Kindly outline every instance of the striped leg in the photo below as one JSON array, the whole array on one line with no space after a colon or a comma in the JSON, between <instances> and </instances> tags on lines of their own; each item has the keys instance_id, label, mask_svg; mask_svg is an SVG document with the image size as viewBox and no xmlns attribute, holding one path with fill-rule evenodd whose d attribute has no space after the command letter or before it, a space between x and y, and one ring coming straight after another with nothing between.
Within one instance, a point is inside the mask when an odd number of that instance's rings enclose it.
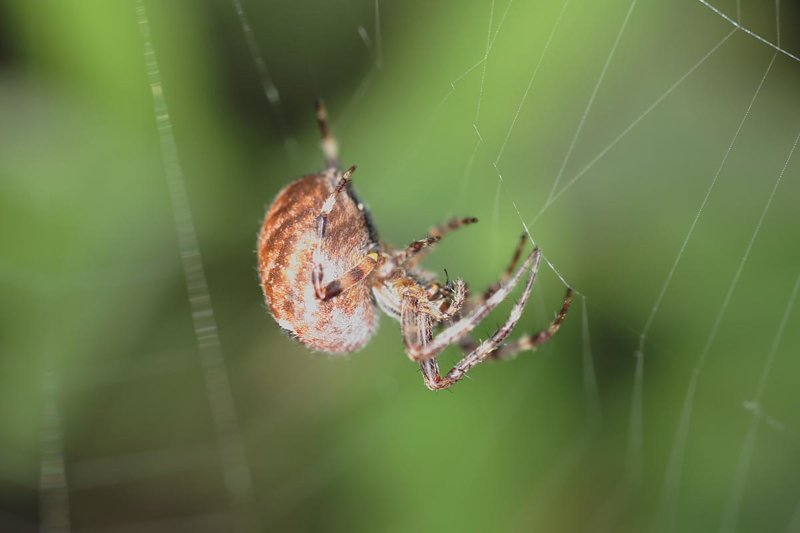
<instances>
[{"instance_id":1,"label":"striped leg","mask_svg":"<svg viewBox=\"0 0 800 533\"><path fill-rule=\"evenodd\" d=\"M491 352L487 358L494 360L502 360L511 359L523 351L535 351L538 347L551 339L559 329L567 314L573 298L573 288L567 288L566 294L563 300L561 308L555 318L547 328L535 334L524 334L518 339L510 343L504 345ZM478 347L478 343L470 336L465 336L459 343L461 350L466 353L470 353Z\"/></svg>"},{"instance_id":2,"label":"striped leg","mask_svg":"<svg viewBox=\"0 0 800 533\"><path fill-rule=\"evenodd\" d=\"M500 279L485 290L482 296L477 303L479 305L489 298L511 277L521 256L522 251L527 240L527 235L523 233L520 238L513 254L511 261L501 276Z\"/></svg>"},{"instance_id":3,"label":"striped leg","mask_svg":"<svg viewBox=\"0 0 800 533\"><path fill-rule=\"evenodd\" d=\"M529 278L520 301L512 310L507 322L496 335L504 332L501 337L493 337L495 344L489 351L493 351L506 337L511 330L504 331L507 324L511 327L515 324L530 293L539 268L541 256L539 249L534 249L523 264L505 284L483 304L475 308L454 323L450 324L440 331L437 336L430 338L425 338L424 342L408 343L406 347L408 355L413 361L422 362L433 358L449 345L456 343L462 338L471 333L483 319L507 297L523 276L526 270L530 270ZM407 312L404 301L403 314ZM489 345L485 343L480 346L485 348ZM413 312L414 308L409 308L408 312Z\"/></svg>"},{"instance_id":4,"label":"striped leg","mask_svg":"<svg viewBox=\"0 0 800 533\"><path fill-rule=\"evenodd\" d=\"M445 235L462 227L476 223L478 219L474 217L465 217L461 218L454 218L440 225L434 227L429 230L426 238L413 242L404 250L399 254L402 261L397 264L402 264L407 262L409 266L415 266L422 260L432 245L442 239Z\"/></svg>"},{"instance_id":5,"label":"striped leg","mask_svg":"<svg viewBox=\"0 0 800 533\"><path fill-rule=\"evenodd\" d=\"M337 140L333 136L330 130L328 122L328 115L327 110L322 100L316 100L316 116L321 138L321 146L325 159L325 164L328 169L339 169L339 148Z\"/></svg>"},{"instance_id":6,"label":"striped leg","mask_svg":"<svg viewBox=\"0 0 800 533\"><path fill-rule=\"evenodd\" d=\"M325 201L316 220L317 232L317 240L313 256L315 265L312 274L312 281L316 295L319 299L326 300L332 298L358 283L376 268L379 262L379 255L375 253L370 253L355 266L341 277L325 283L321 253L322 243L327 234L328 218L335 205L337 196L343 191L349 182L352 175L355 170L355 166L351 166L341 177L335 189Z\"/></svg>"},{"instance_id":7,"label":"striped leg","mask_svg":"<svg viewBox=\"0 0 800 533\"><path fill-rule=\"evenodd\" d=\"M322 300L328 300L344 292L357 284L367 277L379 264L379 254L374 252L369 254L354 267L340 277L321 287L321 278L319 288L315 284L315 291L318 298Z\"/></svg>"},{"instance_id":8,"label":"striped leg","mask_svg":"<svg viewBox=\"0 0 800 533\"><path fill-rule=\"evenodd\" d=\"M520 318L532 290L535 281L539 263L539 256L537 253L535 265L532 269L520 299L511 310L508 318L491 337L481 343L463 358L443 377L439 374L438 365L434 359L425 360L420 362L420 366L426 386L431 390L448 388L463 378L470 369L487 359L503 342L515 327Z\"/></svg>"}]
</instances>

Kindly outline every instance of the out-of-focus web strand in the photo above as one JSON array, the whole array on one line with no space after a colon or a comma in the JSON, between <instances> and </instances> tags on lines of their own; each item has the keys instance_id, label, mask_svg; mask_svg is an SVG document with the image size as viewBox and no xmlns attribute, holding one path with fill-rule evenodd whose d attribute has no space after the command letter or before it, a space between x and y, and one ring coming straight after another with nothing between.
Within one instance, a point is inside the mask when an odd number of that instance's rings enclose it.
<instances>
[{"instance_id":1,"label":"out-of-focus web strand","mask_svg":"<svg viewBox=\"0 0 800 533\"><path fill-rule=\"evenodd\" d=\"M152 41L149 21L143 0L137 0L135 10L144 50L145 69L150 87L165 176L177 234L179 251L189 302L196 341L223 472L225 485L232 507L239 513L240 521L236 530L249 531L262 531L257 514L250 509L254 499L251 475L238 423L228 375L220 343L217 326L191 211L168 108L164 95L159 65Z\"/></svg>"}]
</instances>

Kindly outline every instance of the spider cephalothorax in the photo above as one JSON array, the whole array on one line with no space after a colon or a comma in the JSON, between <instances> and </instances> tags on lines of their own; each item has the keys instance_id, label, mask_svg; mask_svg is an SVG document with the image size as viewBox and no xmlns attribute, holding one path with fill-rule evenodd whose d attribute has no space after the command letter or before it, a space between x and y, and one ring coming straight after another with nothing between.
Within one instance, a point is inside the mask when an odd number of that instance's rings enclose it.
<instances>
[{"instance_id":1,"label":"spider cephalothorax","mask_svg":"<svg viewBox=\"0 0 800 533\"><path fill-rule=\"evenodd\" d=\"M532 289L541 259L540 250L534 249L519 268L515 269L525 242L521 240L502 279L476 298L467 298L467 285L460 279L440 285L433 274L417 266L429 248L449 232L477 221L473 218L458 218L430 230L425 238L413 242L403 249L394 249L379 241L368 212L353 190L350 180L355 168L339 171L338 147L328 128L325 107L317 105L317 118L321 132L327 168L320 173L305 176L291 183L279 193L267 212L258 240L259 276L269 310L284 331L313 350L330 353L349 353L362 348L375 332L378 322L378 308L400 322L405 347L409 357L420 365L426 385L431 389L446 388L461 379L470 368L485 360L507 358L523 350L532 350L552 337L565 317L572 298L572 290L568 289L560 311L548 328L534 335L524 335L515 342L503 344L519 319ZM504 324L488 339L479 343L470 336L479 323L507 296L528 271L528 278L523 293ZM445 376L440 375L435 357L450 344L458 344L466 354ZM433 330L440 324L444 328L434 337Z\"/></svg>"}]
</instances>

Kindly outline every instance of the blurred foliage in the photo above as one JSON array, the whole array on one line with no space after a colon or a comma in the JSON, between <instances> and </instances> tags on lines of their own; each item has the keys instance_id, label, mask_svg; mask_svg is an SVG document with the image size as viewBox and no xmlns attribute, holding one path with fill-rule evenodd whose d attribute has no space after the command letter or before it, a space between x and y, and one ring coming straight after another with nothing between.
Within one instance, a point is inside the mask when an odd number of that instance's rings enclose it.
<instances>
[{"instance_id":1,"label":"blurred foliage","mask_svg":"<svg viewBox=\"0 0 800 533\"><path fill-rule=\"evenodd\" d=\"M241 506L231 502L196 345L133 2L16 0L0 6L0 366L0 529L33 531L49 511L47 491L40 491L43 453L62 439L70 523L75 531L230 531L243 510L269 530L640 531L653 528L688 386L697 378L673 522L678 531L708 531L721 525L753 414L742 406L752 399L799 268L800 156L790 162L722 315L720 309L799 128L800 62L779 53L721 171L720 164L774 50L738 31L642 119L641 115L734 28L698 2L643 2L635 7L564 170L555 202L546 202L630 2L571 2L548 45L562 2L380 2L378 33L374 1L243 2L256 43L281 98L278 106L269 103L232 2L145 1L185 179L253 486L253 498ZM431 394L403 352L398 326L385 317L380 332L363 352L340 359L311 354L280 334L264 307L255 272L254 239L265 208L282 185L321 166L312 108L314 98L325 97L346 164L357 163L356 187L371 208L382 238L397 245L421 237L429 226L454 215L476 215L482 222L446 239L426 264L481 287L491 283L506 263L524 221L560 275L582 293L557 338L537 353L477 368L450 393ZM796 398L800 312L791 315L759 404L760 424L741 503L734 506L741 531L783 531L800 501L800 418ZM716 173L720 174L645 339L642 478L629 441L636 349L662 285ZM551 269L544 269L518 331L542 328L558 307L564 287ZM774 42L775 20L772 2L747 2L742 24ZM799 49L796 5L781 5L781 46L797 55ZM600 403L585 392L585 354L594 361ZM510 308L507 304L480 329L487 336ZM522 97L545 46L547 51L527 96ZM714 5L734 15L734 0L719 0ZM443 367L458 356L448 350Z\"/></svg>"}]
</instances>

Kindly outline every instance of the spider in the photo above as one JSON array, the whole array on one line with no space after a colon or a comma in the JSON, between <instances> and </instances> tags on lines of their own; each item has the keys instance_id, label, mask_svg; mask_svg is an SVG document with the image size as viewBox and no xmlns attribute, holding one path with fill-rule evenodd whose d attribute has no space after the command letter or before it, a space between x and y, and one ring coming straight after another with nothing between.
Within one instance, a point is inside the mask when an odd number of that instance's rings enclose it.
<instances>
[{"instance_id":1,"label":"spider","mask_svg":"<svg viewBox=\"0 0 800 533\"><path fill-rule=\"evenodd\" d=\"M364 347L376 331L380 310L400 322L405 349L410 359L420 365L425 385L432 390L449 388L476 365L487 360L509 358L524 350L533 350L550 339L559 328L569 309L573 293L569 287L560 310L551 324L541 332L504 344L520 318L532 289L540 264L541 254L538 248L533 249L516 271L525 242L525 234L519 241L511 261L500 280L476 297L469 297L466 283L461 278L439 284L433 274L419 267L420 261L436 242L452 231L477 222L476 218L457 218L430 230L425 238L413 241L403 249L394 249L379 240L369 213L354 191L351 180L355 167L340 171L338 145L329 128L326 108L318 100L316 114L326 166L321 172L301 177L281 190L267 211L258 239L258 267L261 284L268 308L280 327L291 337L313 350L333 354L354 352ZM474 340L472 333L481 321L508 296L527 272L527 281L521 296L507 319L492 336L481 342ZM458 345L465 355L445 376L440 374L436 356L452 343ZM434 337L433 330L438 326L443 328Z\"/></svg>"}]
</instances>

